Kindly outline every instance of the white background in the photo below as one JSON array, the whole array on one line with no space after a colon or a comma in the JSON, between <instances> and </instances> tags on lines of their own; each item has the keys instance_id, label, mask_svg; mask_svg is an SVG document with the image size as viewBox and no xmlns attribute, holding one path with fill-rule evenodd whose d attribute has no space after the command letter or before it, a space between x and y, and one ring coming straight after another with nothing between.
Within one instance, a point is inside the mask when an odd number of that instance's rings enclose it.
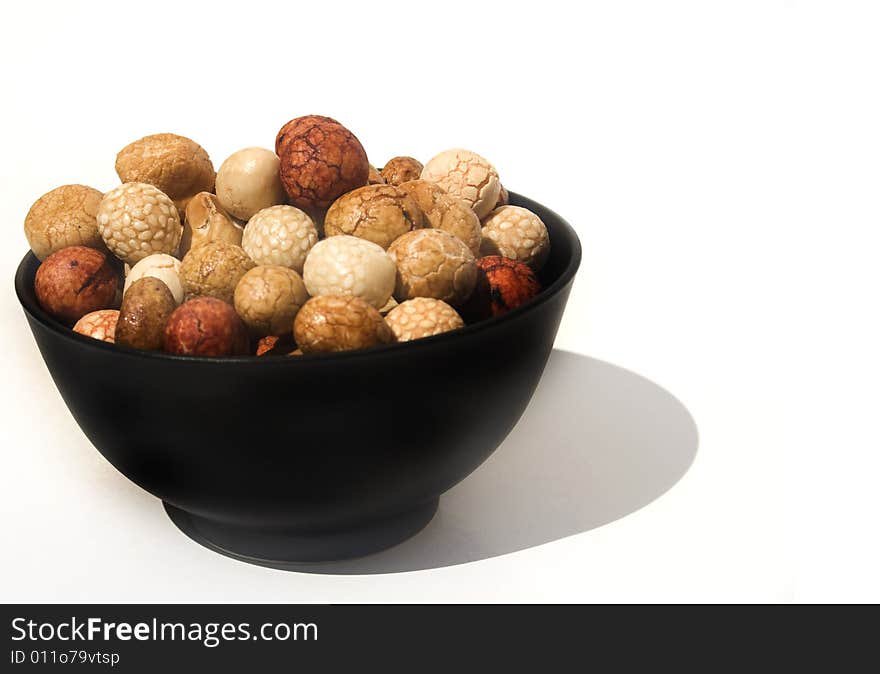
<instances>
[{"instance_id":1,"label":"white background","mask_svg":"<svg viewBox=\"0 0 880 674\"><path fill-rule=\"evenodd\" d=\"M0 600L11 601L879 601L877 525L877 277L880 168L879 20L873 3L835 2L393 3L245 3L17 3L0 9L0 208L6 231L0 262L7 280L2 299L2 415ZM376 165L399 153L425 159L446 147L468 146L493 160L507 186L549 205L575 224L586 253L556 346L619 364L665 387L685 404L699 427L700 445L694 464L677 485L655 502L613 523L520 552L439 569L362 576L287 573L250 567L215 555L187 540L167 521L158 502L123 479L90 447L67 412L42 363L12 291L12 274L26 247L21 224L32 201L56 185L79 182L105 190L117 184L113 162L119 148L146 134L171 130L198 140L218 164L232 151L251 144L271 147L277 130L289 118L310 113L330 114L355 130Z\"/></svg>"}]
</instances>

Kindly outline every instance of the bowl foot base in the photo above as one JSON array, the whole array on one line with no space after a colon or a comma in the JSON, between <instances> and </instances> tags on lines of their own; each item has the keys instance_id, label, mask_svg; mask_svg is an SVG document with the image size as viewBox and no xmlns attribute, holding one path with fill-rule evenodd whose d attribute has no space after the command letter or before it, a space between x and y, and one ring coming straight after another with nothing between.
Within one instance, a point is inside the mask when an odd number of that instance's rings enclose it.
<instances>
[{"instance_id":1,"label":"bowl foot base","mask_svg":"<svg viewBox=\"0 0 880 674\"><path fill-rule=\"evenodd\" d=\"M272 568L293 569L300 565L361 557L393 546L415 535L429 523L437 510L439 499L435 499L412 510L352 529L312 532L254 529L229 525L197 516L163 502L164 507L172 522L191 539L213 551L241 561Z\"/></svg>"}]
</instances>

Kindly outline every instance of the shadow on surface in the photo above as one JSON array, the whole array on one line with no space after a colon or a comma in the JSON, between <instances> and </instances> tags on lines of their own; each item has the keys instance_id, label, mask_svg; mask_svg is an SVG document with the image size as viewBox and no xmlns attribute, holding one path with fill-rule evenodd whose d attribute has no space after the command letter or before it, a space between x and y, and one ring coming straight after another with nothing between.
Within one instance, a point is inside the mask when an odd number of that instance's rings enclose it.
<instances>
[{"instance_id":1,"label":"shadow on surface","mask_svg":"<svg viewBox=\"0 0 880 674\"><path fill-rule=\"evenodd\" d=\"M486 463L441 498L437 515L423 531L400 545L365 558L295 568L300 572L338 574L375 574L418 570L460 564L510 553L594 529L642 508L667 491L687 472L698 448L698 430L688 410L668 392L639 375L601 361L564 351L553 351L537 391L517 427Z\"/></svg>"}]
</instances>

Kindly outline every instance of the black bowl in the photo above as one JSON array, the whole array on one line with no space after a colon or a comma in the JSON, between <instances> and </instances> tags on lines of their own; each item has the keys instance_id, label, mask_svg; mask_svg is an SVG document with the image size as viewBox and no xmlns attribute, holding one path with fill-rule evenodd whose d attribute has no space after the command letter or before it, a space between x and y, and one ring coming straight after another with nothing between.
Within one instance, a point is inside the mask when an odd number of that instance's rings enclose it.
<instances>
[{"instance_id":1,"label":"black bowl","mask_svg":"<svg viewBox=\"0 0 880 674\"><path fill-rule=\"evenodd\" d=\"M173 521L189 536L214 550L250 562L275 566L359 556L399 543L425 526L436 510L439 496L471 473L498 447L524 412L544 370L581 257L580 242L571 227L557 214L531 200L511 193L511 202L531 209L541 217L550 231L551 255L540 275L545 289L536 299L508 314L427 339L357 352L291 357L248 357L216 359L129 350L78 335L51 318L37 303L32 285L39 261L29 252L18 267L14 286L42 356L67 406L90 441L125 476L162 500Z\"/></svg>"}]
</instances>

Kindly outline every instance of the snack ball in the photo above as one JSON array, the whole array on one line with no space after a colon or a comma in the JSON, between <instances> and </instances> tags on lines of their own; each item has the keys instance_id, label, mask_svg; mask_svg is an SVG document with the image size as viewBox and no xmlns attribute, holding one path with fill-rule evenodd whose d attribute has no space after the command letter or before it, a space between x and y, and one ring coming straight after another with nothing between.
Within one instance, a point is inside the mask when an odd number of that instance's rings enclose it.
<instances>
[{"instance_id":1,"label":"snack ball","mask_svg":"<svg viewBox=\"0 0 880 674\"><path fill-rule=\"evenodd\" d=\"M474 256L466 245L459 239L446 231L437 229L422 229L411 231L395 240L388 250L388 254L397 268L394 296L400 302L417 297L429 297L442 300L453 306L459 306L468 299L476 283L476 269Z\"/></svg>"},{"instance_id":2,"label":"snack ball","mask_svg":"<svg viewBox=\"0 0 880 674\"><path fill-rule=\"evenodd\" d=\"M205 296L214 297L232 305L236 286L245 273L257 265L240 246L219 241L212 241L201 246L191 249L183 259L179 271L186 299Z\"/></svg>"},{"instance_id":3,"label":"snack ball","mask_svg":"<svg viewBox=\"0 0 880 674\"><path fill-rule=\"evenodd\" d=\"M325 236L350 235L370 241L386 249L398 237L409 231L426 227L428 222L422 210L413 198L405 191L393 185L368 185L347 193L335 201L327 212L324 221Z\"/></svg>"},{"instance_id":4,"label":"snack ball","mask_svg":"<svg viewBox=\"0 0 880 674\"><path fill-rule=\"evenodd\" d=\"M133 283L125 293L121 305L115 333L116 344L142 350L157 350L162 348L165 327L169 317L177 305L171 291L164 282L152 276L144 276Z\"/></svg>"},{"instance_id":5,"label":"snack ball","mask_svg":"<svg viewBox=\"0 0 880 674\"><path fill-rule=\"evenodd\" d=\"M200 297L188 301L176 308L170 316L164 329L164 351L174 354L216 357L244 355L249 352L249 342L245 326L231 305L221 300L211 297Z\"/></svg>"},{"instance_id":6,"label":"snack ball","mask_svg":"<svg viewBox=\"0 0 880 674\"><path fill-rule=\"evenodd\" d=\"M216 193L220 203L225 210L239 220L247 221L256 213L265 208L285 202L286 196L279 174L280 162L276 154L268 149L257 147L250 147L235 152L223 162L218 171L216 179Z\"/></svg>"},{"instance_id":7,"label":"snack ball","mask_svg":"<svg viewBox=\"0 0 880 674\"><path fill-rule=\"evenodd\" d=\"M464 327L464 322L456 310L442 300L420 297L403 302L392 309L387 315L385 319L398 341L403 342L432 336Z\"/></svg>"},{"instance_id":8,"label":"snack ball","mask_svg":"<svg viewBox=\"0 0 880 674\"><path fill-rule=\"evenodd\" d=\"M535 297L542 289L534 272L526 263L496 255L477 259L477 282L473 293L468 301L462 308L462 314L471 322L481 320L493 316L499 316L524 304Z\"/></svg>"},{"instance_id":9,"label":"snack ball","mask_svg":"<svg viewBox=\"0 0 880 674\"><path fill-rule=\"evenodd\" d=\"M295 347L292 336L292 329L289 335L268 335L258 340L255 351L255 356L270 356L289 355Z\"/></svg>"},{"instance_id":10,"label":"snack ball","mask_svg":"<svg viewBox=\"0 0 880 674\"><path fill-rule=\"evenodd\" d=\"M71 325L87 314L98 310L112 308L115 304L120 279L105 253L86 246L69 246L49 255L41 264L36 273L35 282L35 291L37 299L42 308L58 320Z\"/></svg>"},{"instance_id":11,"label":"snack ball","mask_svg":"<svg viewBox=\"0 0 880 674\"><path fill-rule=\"evenodd\" d=\"M174 201L181 218L188 202L193 196L202 191L213 192L215 180L213 165L206 151L191 139L171 133L161 133L144 137L128 145L117 154L116 171L122 183L140 182L153 185Z\"/></svg>"},{"instance_id":12,"label":"snack ball","mask_svg":"<svg viewBox=\"0 0 880 674\"><path fill-rule=\"evenodd\" d=\"M234 304L236 311L248 328L251 335L257 337L288 334L292 332L294 318L309 296L301 276L295 271L289 268L277 265L262 265L253 268L243 275L235 289Z\"/></svg>"},{"instance_id":13,"label":"snack ball","mask_svg":"<svg viewBox=\"0 0 880 674\"><path fill-rule=\"evenodd\" d=\"M550 243L548 230L538 215L522 207L507 205L494 209L483 222L481 252L484 256L499 255L527 263L534 271L539 271L549 257Z\"/></svg>"},{"instance_id":14,"label":"snack ball","mask_svg":"<svg viewBox=\"0 0 880 674\"><path fill-rule=\"evenodd\" d=\"M183 258L191 249L212 241L220 241L237 245L242 245L243 227L239 224L223 209L216 195L206 192L201 192L193 197L188 203L185 210L185 221L179 248L179 256Z\"/></svg>"},{"instance_id":15,"label":"snack ball","mask_svg":"<svg viewBox=\"0 0 880 674\"><path fill-rule=\"evenodd\" d=\"M50 191L39 198L31 207L25 219L24 228L25 234L31 249L39 260L43 260L51 254L63 248L76 245L88 246L103 251L107 250L97 226L97 211L104 194L93 188L81 185L65 185Z\"/></svg>"},{"instance_id":16,"label":"snack ball","mask_svg":"<svg viewBox=\"0 0 880 674\"><path fill-rule=\"evenodd\" d=\"M132 266L125 279L123 293L126 293L133 283L144 277L154 277L163 282L171 292L176 304L183 303L184 293L180 272L180 260L170 255L162 253L157 253L144 258Z\"/></svg>"},{"instance_id":17,"label":"snack ball","mask_svg":"<svg viewBox=\"0 0 880 674\"><path fill-rule=\"evenodd\" d=\"M451 195L465 201L475 212L478 218L483 218L493 209L498 200L501 188L498 174L494 166L482 156L465 149L453 149L442 152L431 159L425 166L421 174L421 179L436 183Z\"/></svg>"},{"instance_id":18,"label":"snack ball","mask_svg":"<svg viewBox=\"0 0 880 674\"><path fill-rule=\"evenodd\" d=\"M114 343L116 326L119 314L119 311L114 309L106 309L92 312L87 314L78 320L74 326L73 331L91 338L110 343Z\"/></svg>"},{"instance_id":19,"label":"snack ball","mask_svg":"<svg viewBox=\"0 0 880 674\"><path fill-rule=\"evenodd\" d=\"M311 248L317 243L319 236L317 228L311 217L301 209L288 205L276 205L261 210L252 216L245 227L241 243L242 248L259 265L279 265L291 268L301 275L303 266Z\"/></svg>"},{"instance_id":20,"label":"snack ball","mask_svg":"<svg viewBox=\"0 0 880 674\"><path fill-rule=\"evenodd\" d=\"M360 297L377 309L385 306L394 291L396 278L396 267L390 256L378 245L364 239L348 235L340 235L327 238L319 242L313 247L304 264L303 277L307 290L312 297L324 295L352 295Z\"/></svg>"},{"instance_id":21,"label":"snack ball","mask_svg":"<svg viewBox=\"0 0 880 674\"><path fill-rule=\"evenodd\" d=\"M394 340L393 333L378 310L359 297L343 295L326 295L310 299L298 313L294 322L294 338L302 353L333 352L362 349L388 343Z\"/></svg>"},{"instance_id":22,"label":"snack ball","mask_svg":"<svg viewBox=\"0 0 880 674\"><path fill-rule=\"evenodd\" d=\"M482 239L481 224L473 209L463 201L448 194L435 183L419 179L403 183L399 188L411 196L424 213L430 227L447 231L462 240L477 258L480 254L480 248Z\"/></svg>"},{"instance_id":23,"label":"snack ball","mask_svg":"<svg viewBox=\"0 0 880 674\"><path fill-rule=\"evenodd\" d=\"M291 120L281 128L276 138L275 150L280 160L280 175L290 203L307 211L326 209L341 195L368 183L370 165L365 150L354 134L337 121L330 118L316 115L310 115Z\"/></svg>"},{"instance_id":24,"label":"snack ball","mask_svg":"<svg viewBox=\"0 0 880 674\"><path fill-rule=\"evenodd\" d=\"M98 229L106 245L114 255L129 265L133 265L145 257L155 253L164 253L173 255L177 253L183 229L176 206L169 197L151 184L132 182L118 186L104 195L98 209L97 220Z\"/></svg>"},{"instance_id":25,"label":"snack ball","mask_svg":"<svg viewBox=\"0 0 880 674\"><path fill-rule=\"evenodd\" d=\"M419 161L412 157L406 156L399 156L393 158L386 163L381 172L381 176L386 183L393 185L400 185L406 182L419 179L424 166Z\"/></svg>"}]
</instances>

